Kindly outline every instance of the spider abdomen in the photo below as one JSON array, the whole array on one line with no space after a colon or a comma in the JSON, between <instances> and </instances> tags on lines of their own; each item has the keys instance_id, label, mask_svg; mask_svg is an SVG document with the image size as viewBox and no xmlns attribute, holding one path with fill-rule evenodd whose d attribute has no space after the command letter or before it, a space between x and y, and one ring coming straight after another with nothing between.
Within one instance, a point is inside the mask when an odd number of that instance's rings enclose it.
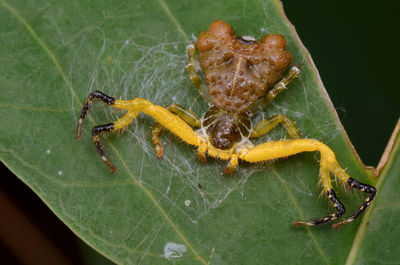
<instances>
[{"instance_id":1,"label":"spider abdomen","mask_svg":"<svg viewBox=\"0 0 400 265\"><path fill-rule=\"evenodd\" d=\"M219 149L226 150L232 148L236 144L249 137L251 130L251 124L250 117L245 113L232 113L219 109L215 107L211 107L204 115L202 119L202 128L203 132L208 138L210 142L214 147Z\"/></svg>"},{"instance_id":2,"label":"spider abdomen","mask_svg":"<svg viewBox=\"0 0 400 265\"><path fill-rule=\"evenodd\" d=\"M210 26L208 30L200 33L197 44L200 66L203 71L205 80L207 84L212 104L220 109L230 112L243 113L249 110L256 102L261 97L265 94L268 89L281 79L284 72L291 62L292 56L290 52L286 50L286 40L282 35L276 34L269 34L259 41L246 40L236 35L231 26L222 21L216 20Z\"/></svg>"}]
</instances>

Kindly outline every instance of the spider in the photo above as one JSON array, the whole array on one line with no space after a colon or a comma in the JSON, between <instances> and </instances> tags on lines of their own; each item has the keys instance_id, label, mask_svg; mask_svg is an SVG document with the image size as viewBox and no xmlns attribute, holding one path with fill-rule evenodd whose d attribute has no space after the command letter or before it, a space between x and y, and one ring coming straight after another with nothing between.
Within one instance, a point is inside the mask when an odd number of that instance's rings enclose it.
<instances>
[{"instance_id":1,"label":"spider","mask_svg":"<svg viewBox=\"0 0 400 265\"><path fill-rule=\"evenodd\" d=\"M287 116L277 115L260 122L253 128L251 120L252 115L262 109L278 95L300 72L300 65L294 65L284 75L292 60L292 55L286 48L286 39L280 34L267 34L260 42L248 37L238 37L231 26L217 19L210 25L209 29L200 33L196 44L187 45L188 67L189 78L210 107L201 118L191 111L177 104L172 104L165 108L155 105L146 99L118 100L99 91L91 92L82 108L78 123L77 138L81 138L81 133L83 121L93 101L97 99L115 108L126 110L126 115L114 122L92 128L92 139L101 158L114 173L116 168L105 155L99 138L100 133L116 131L130 124L141 111L158 121L152 130L152 139L158 159L163 156L163 147L159 137L162 130L166 128L185 142L198 148L198 157L201 161L206 162L206 154L211 157L229 161L224 171L225 175L233 173L240 159L252 163L291 156L303 152L320 151L320 176L323 189L336 211L329 215L307 221L293 221L294 226L313 226L333 221L345 214L345 207L336 196L331 184L330 173L335 174L343 183L368 194L361 206L350 217L332 225L335 229L355 220L370 205L376 194L376 189L369 185L361 183L349 176L337 162L333 151L322 142L312 139L302 139L293 122ZM255 145L248 139L263 136L280 123L285 127L291 139L267 142ZM196 50L197 49L199 64L204 74L205 84L197 73Z\"/></svg>"}]
</instances>

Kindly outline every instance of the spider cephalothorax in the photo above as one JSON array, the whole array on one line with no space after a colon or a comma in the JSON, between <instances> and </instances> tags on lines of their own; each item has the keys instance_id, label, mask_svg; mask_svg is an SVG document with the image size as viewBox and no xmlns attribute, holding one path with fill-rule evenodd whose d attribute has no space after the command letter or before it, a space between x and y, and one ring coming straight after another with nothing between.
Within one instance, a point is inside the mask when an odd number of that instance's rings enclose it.
<instances>
[{"instance_id":1,"label":"spider cephalothorax","mask_svg":"<svg viewBox=\"0 0 400 265\"><path fill-rule=\"evenodd\" d=\"M211 144L216 148L224 150L232 148L235 144L240 142L249 138L252 127L250 118L247 113L232 113L225 111L219 109L213 106L205 113L201 120L201 126L203 135L207 136Z\"/></svg>"},{"instance_id":2,"label":"spider cephalothorax","mask_svg":"<svg viewBox=\"0 0 400 265\"><path fill-rule=\"evenodd\" d=\"M159 137L162 129L166 128L185 142L198 148L198 156L201 161L206 161L206 156L230 161L224 171L228 175L234 171L240 159L252 163L285 157L304 152L320 151L320 171L321 183L328 198L335 208L336 212L321 218L305 221L294 222L295 225L317 225L335 220L344 214L345 208L336 195L333 189L330 176L331 172L343 182L368 194L361 206L348 218L333 225L336 229L353 221L367 208L375 197L376 191L374 187L359 182L348 175L338 163L332 150L323 143L313 139L302 139L293 122L286 116L276 115L260 122L253 128L250 117L252 113L261 110L279 94L300 72L300 67L295 65L283 76L292 59L292 55L286 50L286 39L280 34L267 34L260 42L236 36L231 26L224 22L216 20L210 26L208 30L200 33L197 44L200 65L204 74L205 84L196 72L196 45L190 44L187 48L189 77L205 100L211 106L201 118L191 111L177 104L172 104L165 108L153 104L148 100L137 98L130 100L118 100L99 91L92 92L84 103L78 123L77 138L81 137L82 124L93 100L98 99L113 107L126 110L126 114L115 122L94 127L92 131L92 138L99 154L112 171L116 171L116 167L106 157L101 144L99 135L104 132L118 130L130 124L141 111L154 118L157 122L152 131L152 140L155 146L157 158L163 157L163 147ZM254 146L249 139L262 136L279 124L283 124L291 138L290 140L282 140L262 143Z\"/></svg>"}]
</instances>

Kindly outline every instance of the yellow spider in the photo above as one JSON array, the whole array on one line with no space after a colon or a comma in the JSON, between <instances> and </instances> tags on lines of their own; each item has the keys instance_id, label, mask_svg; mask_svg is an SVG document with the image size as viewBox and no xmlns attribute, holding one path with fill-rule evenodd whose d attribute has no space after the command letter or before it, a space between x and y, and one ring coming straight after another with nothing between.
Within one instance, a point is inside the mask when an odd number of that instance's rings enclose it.
<instances>
[{"instance_id":1,"label":"yellow spider","mask_svg":"<svg viewBox=\"0 0 400 265\"><path fill-rule=\"evenodd\" d=\"M157 122L152 131L152 138L158 159L163 156L163 148L159 136L164 127L187 143L198 148L198 158L205 163L207 154L211 157L229 161L224 173L228 174L233 173L240 159L249 162L258 162L290 156L303 152L320 151L320 175L323 188L327 196L335 208L336 212L321 218L305 221L294 221L294 225L312 226L332 221L343 215L346 209L336 196L331 184L330 172L334 174L343 182L368 194L361 207L348 218L333 225L334 229L353 221L365 210L375 197L376 191L374 187L359 182L348 175L336 161L334 152L323 143L313 139L302 139L293 122L285 116L276 115L259 123L253 128L250 117L274 99L300 72L300 66L294 65L282 79L283 74L291 63L292 55L286 50L286 39L280 34L267 34L260 42L248 37L237 37L231 26L222 21L216 20L210 26L208 30L199 33L197 45L188 45L187 52L189 62L187 68L190 79L210 106L201 119L194 113L175 103L165 108L153 104L148 100L137 98L130 100L118 100L99 91L92 92L84 103L78 123L77 138L81 137L82 124L93 100L98 99L113 107L126 110L126 114L116 122L94 127L92 131L92 138L99 154L108 167L114 172L116 168L105 155L100 142L99 134L109 131L116 131L130 124L141 111L154 118ZM292 139L267 142L254 146L249 139L260 137L279 124L284 125ZM197 74L196 63L196 46L198 51L199 64L204 74L205 84ZM196 132L192 127L197 128Z\"/></svg>"}]
</instances>

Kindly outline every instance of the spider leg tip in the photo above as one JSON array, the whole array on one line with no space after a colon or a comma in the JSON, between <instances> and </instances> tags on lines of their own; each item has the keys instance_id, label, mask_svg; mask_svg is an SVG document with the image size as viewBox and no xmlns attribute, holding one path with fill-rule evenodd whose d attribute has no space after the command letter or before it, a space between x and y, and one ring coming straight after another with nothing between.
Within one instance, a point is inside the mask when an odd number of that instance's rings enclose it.
<instances>
[{"instance_id":1,"label":"spider leg tip","mask_svg":"<svg viewBox=\"0 0 400 265\"><path fill-rule=\"evenodd\" d=\"M308 226L311 225L307 222L301 221L293 221L292 223L295 227L302 226Z\"/></svg>"},{"instance_id":2,"label":"spider leg tip","mask_svg":"<svg viewBox=\"0 0 400 265\"><path fill-rule=\"evenodd\" d=\"M156 156L159 160L160 159L163 157L164 153L163 147L159 145L156 145Z\"/></svg>"},{"instance_id":3,"label":"spider leg tip","mask_svg":"<svg viewBox=\"0 0 400 265\"><path fill-rule=\"evenodd\" d=\"M225 168L224 170L224 174L227 175L232 175L234 173L234 169L229 168Z\"/></svg>"},{"instance_id":4,"label":"spider leg tip","mask_svg":"<svg viewBox=\"0 0 400 265\"><path fill-rule=\"evenodd\" d=\"M343 226L348 223L352 222L352 220L350 219L349 219L333 224L332 227L333 228L337 230L338 230Z\"/></svg>"},{"instance_id":5,"label":"spider leg tip","mask_svg":"<svg viewBox=\"0 0 400 265\"><path fill-rule=\"evenodd\" d=\"M111 167L110 168L113 174L117 172L117 168L113 165L112 164L107 166Z\"/></svg>"},{"instance_id":6,"label":"spider leg tip","mask_svg":"<svg viewBox=\"0 0 400 265\"><path fill-rule=\"evenodd\" d=\"M81 138L81 134L82 130L81 127L82 129L81 124L79 124L77 129L76 138L76 139L80 139Z\"/></svg>"},{"instance_id":7,"label":"spider leg tip","mask_svg":"<svg viewBox=\"0 0 400 265\"><path fill-rule=\"evenodd\" d=\"M115 173L117 170L115 166L103 155L102 158L103 160L110 169L111 169L112 173Z\"/></svg>"},{"instance_id":8,"label":"spider leg tip","mask_svg":"<svg viewBox=\"0 0 400 265\"><path fill-rule=\"evenodd\" d=\"M336 230L339 230L343 225L343 223L341 222L337 223L336 223L332 225L332 228Z\"/></svg>"}]
</instances>

